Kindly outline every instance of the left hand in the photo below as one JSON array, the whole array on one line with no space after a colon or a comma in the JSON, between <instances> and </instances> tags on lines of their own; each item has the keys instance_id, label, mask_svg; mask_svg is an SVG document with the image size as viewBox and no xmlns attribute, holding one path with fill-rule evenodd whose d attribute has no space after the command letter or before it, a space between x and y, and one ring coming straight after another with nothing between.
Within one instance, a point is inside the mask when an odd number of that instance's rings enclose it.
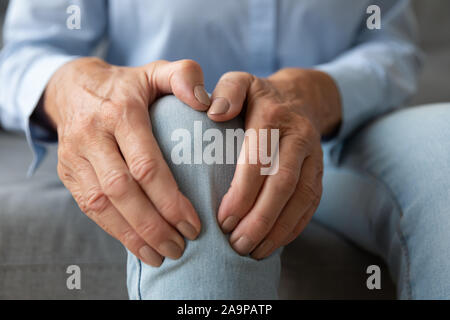
<instances>
[{"instance_id":1,"label":"left hand","mask_svg":"<svg viewBox=\"0 0 450 320\"><path fill-rule=\"evenodd\" d=\"M299 235L311 219L319 204L322 192L323 156L321 145L321 135L332 133L339 125L341 118L340 96L337 87L331 77L321 71L293 68L281 70L267 78L258 78L245 72L231 72L224 75L219 81L212 95L212 104L208 112L210 119L220 122L229 120L237 116L245 104L245 129L279 129L279 168L277 174L266 176L260 174L261 164L238 164L230 188L223 199L218 212L218 221L224 233L231 233L230 242L233 248L241 255L251 254L254 259L262 259L268 256L278 248L291 242ZM248 144L244 144L241 152L248 152Z\"/></svg>"}]
</instances>

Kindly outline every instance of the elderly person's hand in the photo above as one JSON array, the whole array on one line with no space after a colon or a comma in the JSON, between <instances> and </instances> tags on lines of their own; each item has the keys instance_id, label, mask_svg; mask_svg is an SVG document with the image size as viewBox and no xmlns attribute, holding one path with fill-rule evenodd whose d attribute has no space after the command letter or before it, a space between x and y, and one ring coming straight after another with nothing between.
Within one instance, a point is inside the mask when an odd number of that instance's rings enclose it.
<instances>
[{"instance_id":1,"label":"elderly person's hand","mask_svg":"<svg viewBox=\"0 0 450 320\"><path fill-rule=\"evenodd\" d=\"M238 115L245 105L245 129L279 129L279 166L277 174L264 176L260 173L261 164L242 163L237 165L236 172L229 190L223 199L218 212L218 221L225 233L231 233L230 242L233 248L242 255L250 254L255 259L265 258L278 248L294 240L309 222L319 203L322 191L323 157L320 141L322 135L330 134L338 127L341 117L340 95L334 81L326 74L320 71L290 68L282 70L265 79L258 78L247 73L233 72L225 74L218 83L212 97L213 102L208 112L210 119L217 121L226 121ZM249 152L249 144L245 143L241 152Z\"/></svg>"},{"instance_id":2,"label":"elderly person's hand","mask_svg":"<svg viewBox=\"0 0 450 320\"><path fill-rule=\"evenodd\" d=\"M185 103L198 110L206 110L211 103L203 85L203 75L200 66L193 61L185 60L175 62L157 61L141 67L132 68L112 66L96 58L82 58L64 65L52 77L46 89L43 100L43 109L57 130L59 142L58 157L58 173L65 186L69 189L82 210L103 229L123 243L129 250L147 264L154 266L160 266L165 256L176 260L182 255L185 245L182 235L189 239L195 239L200 232L201 224L196 212L187 198L181 194L152 133L148 110L149 105L160 95L172 93Z\"/></svg>"}]
</instances>

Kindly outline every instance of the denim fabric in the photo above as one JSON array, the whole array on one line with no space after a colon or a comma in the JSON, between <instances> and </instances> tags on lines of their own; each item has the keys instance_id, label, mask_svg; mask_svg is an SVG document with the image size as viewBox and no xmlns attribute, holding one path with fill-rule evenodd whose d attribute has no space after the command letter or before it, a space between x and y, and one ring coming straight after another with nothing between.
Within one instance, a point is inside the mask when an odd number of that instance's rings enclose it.
<instances>
[{"instance_id":1,"label":"denim fabric","mask_svg":"<svg viewBox=\"0 0 450 320\"><path fill-rule=\"evenodd\" d=\"M160 268L153 268L142 263L132 254L128 253L128 289L131 298L160 299L272 299L276 298L280 272L280 251L263 261L258 262L248 257L241 257L230 247L227 236L223 234L218 225L216 215L221 200L229 186L236 166L226 164L174 165L171 161L171 150L178 142L171 141L171 135L174 130L184 128L193 131L194 121L202 121L203 131L209 128L227 129L244 128L241 117L223 124L215 123L207 118L206 113L195 111L171 95L160 100L150 108L154 134L182 192L190 199L197 211L202 222L202 232L196 241L188 241L184 255L177 262L166 259Z\"/></svg>"},{"instance_id":2,"label":"denim fabric","mask_svg":"<svg viewBox=\"0 0 450 320\"><path fill-rule=\"evenodd\" d=\"M450 138L450 104L442 104L424 107L407 109L387 116L369 125L346 142L336 157L326 159L323 197L315 218L365 248L383 257L389 265L391 274L397 284L399 298L450 298L450 213ZM247 257L242 257L233 251L217 225L216 214L221 199L229 186L234 170L233 165L174 165L170 159L170 153L176 142L171 141L172 131L181 127L192 131L194 121L202 121L204 130L212 127L221 129L242 127L242 120L238 119L225 124L212 123L203 113L193 110L173 97L165 97L151 107L153 131L182 191L192 201L202 220L203 230L198 240L187 242L186 252L180 260L174 261L167 259L159 269L147 266L130 253L128 257L128 287L130 299L253 299L276 298L280 269L280 250L267 259L258 262Z\"/></svg>"}]
</instances>

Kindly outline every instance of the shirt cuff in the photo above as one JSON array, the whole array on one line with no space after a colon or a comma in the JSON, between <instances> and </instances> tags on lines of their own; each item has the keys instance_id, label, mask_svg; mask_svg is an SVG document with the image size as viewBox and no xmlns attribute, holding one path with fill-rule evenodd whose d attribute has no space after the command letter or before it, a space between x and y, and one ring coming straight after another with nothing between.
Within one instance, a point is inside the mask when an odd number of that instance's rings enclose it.
<instances>
[{"instance_id":1,"label":"shirt cuff","mask_svg":"<svg viewBox=\"0 0 450 320\"><path fill-rule=\"evenodd\" d=\"M315 69L325 72L333 79L340 93L342 110L342 118L340 126L335 135L323 143L330 152L331 158L336 161L338 160L343 140L365 123L371 119L376 113L375 107L380 99L380 90L383 86L379 79L384 78L381 73L376 76L373 74L380 71L355 61L354 65L347 63L333 62L316 66Z\"/></svg>"},{"instance_id":2,"label":"shirt cuff","mask_svg":"<svg viewBox=\"0 0 450 320\"><path fill-rule=\"evenodd\" d=\"M340 92L342 109L342 120L341 125L336 135L332 140L342 140L370 118L375 113L374 106L379 99L379 92L380 84L377 77L373 77L373 70L368 70L365 72L358 67L355 70L347 65L343 68L339 64L335 65L332 63L318 66L315 68L325 72L333 78Z\"/></svg>"},{"instance_id":3,"label":"shirt cuff","mask_svg":"<svg viewBox=\"0 0 450 320\"><path fill-rule=\"evenodd\" d=\"M32 122L30 118L36 108L49 81L53 74L64 64L79 57L75 56L61 55L51 55L43 57L31 65L24 76L23 83L19 92L21 109L23 117L22 128L24 131L29 145L33 153L33 159L31 164L28 169L27 176L32 176L41 163L47 152L46 144L50 142L55 142L54 133L46 129L38 123Z\"/></svg>"}]
</instances>

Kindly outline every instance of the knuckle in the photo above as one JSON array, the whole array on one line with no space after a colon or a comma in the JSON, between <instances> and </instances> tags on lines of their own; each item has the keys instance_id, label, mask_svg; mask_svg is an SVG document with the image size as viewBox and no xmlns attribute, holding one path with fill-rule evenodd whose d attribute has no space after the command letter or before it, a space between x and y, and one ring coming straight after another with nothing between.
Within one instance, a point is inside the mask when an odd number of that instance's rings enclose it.
<instances>
[{"instance_id":1,"label":"knuckle","mask_svg":"<svg viewBox=\"0 0 450 320\"><path fill-rule=\"evenodd\" d=\"M238 72L232 71L224 73L219 79L219 82L230 81L232 79L236 78L238 76Z\"/></svg>"},{"instance_id":2,"label":"knuckle","mask_svg":"<svg viewBox=\"0 0 450 320\"><path fill-rule=\"evenodd\" d=\"M266 108L263 115L263 120L267 125L270 128L281 128L283 123L284 124L289 122L289 116L290 118L289 111L285 107L277 105L273 105L271 106Z\"/></svg>"},{"instance_id":3,"label":"knuckle","mask_svg":"<svg viewBox=\"0 0 450 320\"><path fill-rule=\"evenodd\" d=\"M71 174L69 172L64 165L61 164L61 161L58 161L57 168L57 173L60 179L63 183L73 180L73 178Z\"/></svg>"},{"instance_id":4,"label":"knuckle","mask_svg":"<svg viewBox=\"0 0 450 320\"><path fill-rule=\"evenodd\" d=\"M239 80L230 76L226 76L228 77L222 77L219 82L219 83L221 87L225 87L229 89L236 90L240 90L242 86L239 82Z\"/></svg>"},{"instance_id":5,"label":"knuckle","mask_svg":"<svg viewBox=\"0 0 450 320\"><path fill-rule=\"evenodd\" d=\"M96 111L93 110L85 114L79 114L73 119L72 123L64 128L63 136L65 137L65 142L75 144L85 140L89 141L96 132L101 124L101 115Z\"/></svg>"},{"instance_id":6,"label":"knuckle","mask_svg":"<svg viewBox=\"0 0 450 320\"><path fill-rule=\"evenodd\" d=\"M130 172L133 178L137 181L141 183L152 181L155 177L158 170L158 161L147 157L141 157L131 162L130 168Z\"/></svg>"},{"instance_id":7,"label":"knuckle","mask_svg":"<svg viewBox=\"0 0 450 320\"><path fill-rule=\"evenodd\" d=\"M65 161L65 159L60 158L58 159L57 168L57 173L59 178L63 183L67 187L72 185L77 182L73 174L73 171Z\"/></svg>"},{"instance_id":8,"label":"knuckle","mask_svg":"<svg viewBox=\"0 0 450 320\"><path fill-rule=\"evenodd\" d=\"M159 227L156 223L152 222L147 222L137 227L136 230L143 238L154 238L158 231Z\"/></svg>"},{"instance_id":9,"label":"knuckle","mask_svg":"<svg viewBox=\"0 0 450 320\"><path fill-rule=\"evenodd\" d=\"M99 135L98 126L99 121L90 119L86 122L74 123L71 128L67 128L60 140L61 148L59 151L58 156L64 159L69 159L73 158L76 152L83 150L87 146L92 145L97 142L97 136Z\"/></svg>"},{"instance_id":10,"label":"knuckle","mask_svg":"<svg viewBox=\"0 0 450 320\"><path fill-rule=\"evenodd\" d=\"M237 71L230 71L232 72L227 72L221 76L219 82L222 84L228 84L234 86L239 87L246 83L249 84L253 79L253 75L247 72Z\"/></svg>"},{"instance_id":11,"label":"knuckle","mask_svg":"<svg viewBox=\"0 0 450 320\"><path fill-rule=\"evenodd\" d=\"M86 212L82 209L86 206L85 203L84 197L82 196L81 192L80 192L76 190L72 190L71 193L74 199L79 206L81 210L81 211Z\"/></svg>"},{"instance_id":12,"label":"knuckle","mask_svg":"<svg viewBox=\"0 0 450 320\"><path fill-rule=\"evenodd\" d=\"M64 146L68 146L71 142L71 135L67 134L67 130L65 127L61 127L59 128L58 129L58 141L59 145L58 152L58 157L60 157L61 148Z\"/></svg>"},{"instance_id":13,"label":"knuckle","mask_svg":"<svg viewBox=\"0 0 450 320\"><path fill-rule=\"evenodd\" d=\"M298 131L300 135L301 136L308 140L312 140L317 138L321 139L320 138L315 127L312 122L308 119L304 117L299 117L298 122L297 120L298 126Z\"/></svg>"},{"instance_id":14,"label":"knuckle","mask_svg":"<svg viewBox=\"0 0 450 320\"><path fill-rule=\"evenodd\" d=\"M178 212L178 202L173 199L168 198L170 197L166 197L161 199L160 199L158 203L157 202L157 207L160 212L164 214L165 218L170 220L175 218Z\"/></svg>"},{"instance_id":15,"label":"knuckle","mask_svg":"<svg viewBox=\"0 0 450 320\"><path fill-rule=\"evenodd\" d=\"M200 65L195 61L190 59L184 59L177 62L179 71L184 73L188 73L200 71L201 69Z\"/></svg>"},{"instance_id":16,"label":"knuckle","mask_svg":"<svg viewBox=\"0 0 450 320\"><path fill-rule=\"evenodd\" d=\"M79 139L83 138L87 135L91 135L89 134L94 131L98 126L100 122L98 115L94 113L90 113L90 114L82 118L82 121L78 121L80 122L73 126L73 134L75 139Z\"/></svg>"},{"instance_id":17,"label":"knuckle","mask_svg":"<svg viewBox=\"0 0 450 320\"><path fill-rule=\"evenodd\" d=\"M116 103L109 99L104 99L100 102L101 106L100 107L101 113L100 118L103 125L109 126L113 126L123 118L124 112L129 109L127 108L131 105L127 98L123 98L123 101L120 101L120 103ZM89 127L97 127L99 121L97 116L93 116L93 120L92 118Z\"/></svg>"},{"instance_id":18,"label":"knuckle","mask_svg":"<svg viewBox=\"0 0 450 320\"><path fill-rule=\"evenodd\" d=\"M113 170L108 172L104 178L102 185L104 192L108 197L113 198L120 198L125 195L127 191L130 178L127 172L121 171Z\"/></svg>"},{"instance_id":19,"label":"knuckle","mask_svg":"<svg viewBox=\"0 0 450 320\"><path fill-rule=\"evenodd\" d=\"M58 151L58 158L69 159L73 156L73 150L79 150L87 139L86 136L92 135L89 129L84 130L81 128L75 128L79 126L74 124L73 128L67 129L62 129L66 131L61 134L59 138L60 147Z\"/></svg>"},{"instance_id":20,"label":"knuckle","mask_svg":"<svg viewBox=\"0 0 450 320\"><path fill-rule=\"evenodd\" d=\"M303 150L308 150L310 145L311 145L311 141L308 137L307 135L304 135L300 133L295 135L294 139L292 139L292 142L291 147L293 151L297 153Z\"/></svg>"},{"instance_id":21,"label":"knuckle","mask_svg":"<svg viewBox=\"0 0 450 320\"><path fill-rule=\"evenodd\" d=\"M104 111L101 113L104 114L105 114L111 111L115 111L120 110L122 109L122 105L114 102L111 99L107 98L103 98L100 102L100 110Z\"/></svg>"},{"instance_id":22,"label":"knuckle","mask_svg":"<svg viewBox=\"0 0 450 320\"><path fill-rule=\"evenodd\" d=\"M105 212L106 208L108 207L109 201L105 194L104 194L102 190L96 187L90 190L85 194L83 204L80 208L83 212L96 215L100 215L101 213Z\"/></svg>"},{"instance_id":23,"label":"knuckle","mask_svg":"<svg viewBox=\"0 0 450 320\"><path fill-rule=\"evenodd\" d=\"M278 176L275 182L275 192L283 194L288 193L290 193L294 191L297 185L297 177L295 173L291 170L287 169L284 167L280 167L278 172L277 174Z\"/></svg>"},{"instance_id":24,"label":"knuckle","mask_svg":"<svg viewBox=\"0 0 450 320\"><path fill-rule=\"evenodd\" d=\"M140 237L138 236L134 230L130 229L126 229L126 230L118 234L118 240L122 242L125 246L131 249L135 247L140 241Z\"/></svg>"},{"instance_id":25,"label":"knuckle","mask_svg":"<svg viewBox=\"0 0 450 320\"><path fill-rule=\"evenodd\" d=\"M271 92L269 83L267 80L257 77L252 76L251 81L252 79L250 91L252 92L252 96L257 97L263 96L267 95L268 92Z\"/></svg>"},{"instance_id":26,"label":"knuckle","mask_svg":"<svg viewBox=\"0 0 450 320\"><path fill-rule=\"evenodd\" d=\"M233 200L229 202L232 207L232 209L238 213L243 210L239 210L248 200L251 196L251 190L246 190L248 189L240 188L242 189L238 191L240 192L234 192L232 195Z\"/></svg>"}]
</instances>

